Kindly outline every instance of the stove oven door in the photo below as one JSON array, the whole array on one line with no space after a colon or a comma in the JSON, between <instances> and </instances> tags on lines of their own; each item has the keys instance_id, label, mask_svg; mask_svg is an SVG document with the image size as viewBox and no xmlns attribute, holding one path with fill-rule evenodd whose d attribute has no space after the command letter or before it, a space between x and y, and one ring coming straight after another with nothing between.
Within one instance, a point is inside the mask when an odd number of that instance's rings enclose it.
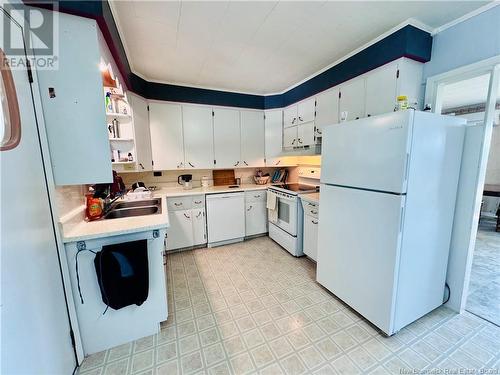
<instances>
[{"instance_id":1,"label":"stove oven door","mask_svg":"<svg viewBox=\"0 0 500 375\"><path fill-rule=\"evenodd\" d=\"M297 210L298 212L297 197L286 196L278 195L278 220L276 224L277 226L288 233L293 236L297 236Z\"/></svg>"}]
</instances>

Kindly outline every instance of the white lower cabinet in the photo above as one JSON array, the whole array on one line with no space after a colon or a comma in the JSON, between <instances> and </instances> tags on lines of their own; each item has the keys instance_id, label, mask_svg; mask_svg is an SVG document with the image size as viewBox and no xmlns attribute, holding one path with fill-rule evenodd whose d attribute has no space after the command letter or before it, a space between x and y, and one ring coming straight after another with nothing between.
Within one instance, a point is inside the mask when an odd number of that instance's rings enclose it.
<instances>
[{"instance_id":1,"label":"white lower cabinet","mask_svg":"<svg viewBox=\"0 0 500 375\"><path fill-rule=\"evenodd\" d=\"M206 227L206 217L204 208L199 208L197 209L192 209L191 214L193 234L193 245L199 245L203 244L207 242Z\"/></svg>"},{"instance_id":2,"label":"white lower cabinet","mask_svg":"<svg viewBox=\"0 0 500 375\"><path fill-rule=\"evenodd\" d=\"M304 208L303 231L303 251L307 256L315 261L317 260L318 238L318 231L319 221L318 217L319 211L319 204L306 201L302 199L303 210Z\"/></svg>"},{"instance_id":3,"label":"white lower cabinet","mask_svg":"<svg viewBox=\"0 0 500 375\"><path fill-rule=\"evenodd\" d=\"M168 198L167 202L169 209L169 226L167 229L166 251L201 245L207 242L206 225L206 217L204 203L204 196L195 196L191 197Z\"/></svg>"},{"instance_id":4,"label":"white lower cabinet","mask_svg":"<svg viewBox=\"0 0 500 375\"><path fill-rule=\"evenodd\" d=\"M267 192L263 190L261 191L247 191L245 194L245 233L246 237L260 234L267 233L268 229L267 209L266 206Z\"/></svg>"}]
</instances>

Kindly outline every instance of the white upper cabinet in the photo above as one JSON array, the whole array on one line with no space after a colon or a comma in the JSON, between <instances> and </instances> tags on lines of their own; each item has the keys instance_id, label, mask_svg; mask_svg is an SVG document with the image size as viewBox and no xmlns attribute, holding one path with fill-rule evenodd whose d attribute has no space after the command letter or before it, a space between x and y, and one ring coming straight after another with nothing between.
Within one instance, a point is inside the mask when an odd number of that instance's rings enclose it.
<instances>
[{"instance_id":1,"label":"white upper cabinet","mask_svg":"<svg viewBox=\"0 0 500 375\"><path fill-rule=\"evenodd\" d=\"M182 105L184 136L185 160L185 168L209 169L214 168L213 133L212 111L211 107Z\"/></svg>"},{"instance_id":2,"label":"white upper cabinet","mask_svg":"<svg viewBox=\"0 0 500 375\"><path fill-rule=\"evenodd\" d=\"M317 135L321 136L322 128L327 125L338 123L339 119L339 92L338 88L334 88L320 94L316 96L316 114L315 123Z\"/></svg>"},{"instance_id":3,"label":"white upper cabinet","mask_svg":"<svg viewBox=\"0 0 500 375\"><path fill-rule=\"evenodd\" d=\"M152 159L151 142L149 122L148 104L147 100L130 92L127 94L132 111L133 117L136 148L136 153L137 171L152 171Z\"/></svg>"},{"instance_id":4,"label":"white upper cabinet","mask_svg":"<svg viewBox=\"0 0 500 375\"><path fill-rule=\"evenodd\" d=\"M183 136L183 126L181 105L177 104L154 102L149 102L149 114L153 168L155 170L164 170L185 169L184 157Z\"/></svg>"},{"instance_id":5,"label":"white upper cabinet","mask_svg":"<svg viewBox=\"0 0 500 375\"><path fill-rule=\"evenodd\" d=\"M282 156L283 140L283 112L279 109L271 110L265 111L265 158L266 166L272 167L290 165L296 164L296 157Z\"/></svg>"},{"instance_id":6,"label":"white upper cabinet","mask_svg":"<svg viewBox=\"0 0 500 375\"><path fill-rule=\"evenodd\" d=\"M241 161L240 166L249 167L261 167L265 165L265 134L264 113L261 111L240 110L241 120Z\"/></svg>"},{"instance_id":7,"label":"white upper cabinet","mask_svg":"<svg viewBox=\"0 0 500 375\"><path fill-rule=\"evenodd\" d=\"M288 127L283 129L283 148L288 149L290 149L294 147L297 147L298 141L297 143L298 133L298 129L297 125L292 127Z\"/></svg>"},{"instance_id":8,"label":"white upper cabinet","mask_svg":"<svg viewBox=\"0 0 500 375\"><path fill-rule=\"evenodd\" d=\"M298 122L297 115L298 117L297 110L297 105L293 105L288 107L283 110L283 124L284 128L297 125L297 120Z\"/></svg>"},{"instance_id":9,"label":"white upper cabinet","mask_svg":"<svg viewBox=\"0 0 500 375\"><path fill-rule=\"evenodd\" d=\"M349 121L365 117L365 79L364 78L358 78L348 81L340 86L339 113L339 117L341 121Z\"/></svg>"},{"instance_id":10,"label":"white upper cabinet","mask_svg":"<svg viewBox=\"0 0 500 375\"><path fill-rule=\"evenodd\" d=\"M397 85L398 67L396 63L391 63L375 70L366 75L366 115L367 117L394 111L397 94Z\"/></svg>"},{"instance_id":11,"label":"white upper cabinet","mask_svg":"<svg viewBox=\"0 0 500 375\"><path fill-rule=\"evenodd\" d=\"M214 128L213 134L214 144L214 150L215 168L232 168L242 166L240 144L240 113L238 110L214 108L213 124Z\"/></svg>"},{"instance_id":12,"label":"white upper cabinet","mask_svg":"<svg viewBox=\"0 0 500 375\"><path fill-rule=\"evenodd\" d=\"M104 95L102 75L100 70L101 54L99 43L106 43L101 39L95 20L58 13L59 26L58 41L60 46L58 70L39 70L37 74L55 184L62 185L105 183L112 182L112 167L106 120ZM53 91L55 95L49 97L49 91Z\"/></svg>"},{"instance_id":13,"label":"white upper cabinet","mask_svg":"<svg viewBox=\"0 0 500 375\"><path fill-rule=\"evenodd\" d=\"M315 120L315 116L316 106L315 98L313 97L298 103L297 108L297 120L299 125L302 124L314 121Z\"/></svg>"},{"instance_id":14,"label":"white upper cabinet","mask_svg":"<svg viewBox=\"0 0 500 375\"><path fill-rule=\"evenodd\" d=\"M314 122L309 122L304 124L297 127L297 137L296 146L301 147L314 145L316 143L315 132L315 127Z\"/></svg>"}]
</instances>

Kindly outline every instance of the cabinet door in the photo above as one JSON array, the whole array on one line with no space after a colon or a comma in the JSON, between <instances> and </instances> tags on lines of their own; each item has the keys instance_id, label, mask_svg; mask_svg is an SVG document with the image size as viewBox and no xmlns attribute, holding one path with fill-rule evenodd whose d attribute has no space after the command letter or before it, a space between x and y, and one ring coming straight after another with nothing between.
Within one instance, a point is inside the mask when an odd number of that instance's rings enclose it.
<instances>
[{"instance_id":1,"label":"cabinet door","mask_svg":"<svg viewBox=\"0 0 500 375\"><path fill-rule=\"evenodd\" d=\"M57 185L67 185L103 183L111 183L113 178L105 110L102 76L99 67L101 56L99 48L99 35L94 21L87 19L58 15L59 25L58 42L61 47L58 52L59 64L57 69L38 70L37 74L41 100L55 183ZM49 97L50 88L55 89L56 97Z\"/></svg>"},{"instance_id":2,"label":"cabinet door","mask_svg":"<svg viewBox=\"0 0 500 375\"><path fill-rule=\"evenodd\" d=\"M390 112L393 112L395 107L397 92L397 64L393 63L375 70L367 74L366 79L366 113L367 117Z\"/></svg>"},{"instance_id":3,"label":"cabinet door","mask_svg":"<svg viewBox=\"0 0 500 375\"><path fill-rule=\"evenodd\" d=\"M297 140L296 145L300 147L306 146L310 146L315 144L315 129L314 122L308 122L308 123L300 125L298 125L297 130Z\"/></svg>"},{"instance_id":4,"label":"cabinet door","mask_svg":"<svg viewBox=\"0 0 500 375\"><path fill-rule=\"evenodd\" d=\"M299 103L298 104L297 117L298 123L299 125L305 123L309 122L314 121L315 117L315 107L316 105L315 98L311 98L306 100Z\"/></svg>"},{"instance_id":5,"label":"cabinet door","mask_svg":"<svg viewBox=\"0 0 500 375\"><path fill-rule=\"evenodd\" d=\"M194 245L198 245L202 244L207 243L206 228L205 209L192 209L191 212L192 221L193 243Z\"/></svg>"},{"instance_id":6,"label":"cabinet door","mask_svg":"<svg viewBox=\"0 0 500 375\"><path fill-rule=\"evenodd\" d=\"M210 107L182 105L184 137L185 157L185 168L209 169L214 167L213 140L213 133L212 110Z\"/></svg>"},{"instance_id":7,"label":"cabinet door","mask_svg":"<svg viewBox=\"0 0 500 375\"><path fill-rule=\"evenodd\" d=\"M322 128L327 125L338 123L339 119L338 111L339 109L339 92L338 87L319 94L316 98L316 112L315 123L317 135L321 136Z\"/></svg>"},{"instance_id":8,"label":"cabinet door","mask_svg":"<svg viewBox=\"0 0 500 375\"><path fill-rule=\"evenodd\" d=\"M192 214L191 210L182 210L178 211L169 211L169 219L170 225L167 229L167 234L166 249L169 250L193 246L193 231L192 220L191 216Z\"/></svg>"},{"instance_id":9,"label":"cabinet door","mask_svg":"<svg viewBox=\"0 0 500 375\"><path fill-rule=\"evenodd\" d=\"M283 131L283 148L291 148L295 146L296 148L297 144L297 126L293 126L293 127L284 128Z\"/></svg>"},{"instance_id":10,"label":"cabinet door","mask_svg":"<svg viewBox=\"0 0 500 375\"><path fill-rule=\"evenodd\" d=\"M265 233L267 232L267 213L266 202L259 201L257 202L250 202L246 203L245 212L245 228L246 236L248 236Z\"/></svg>"},{"instance_id":11,"label":"cabinet door","mask_svg":"<svg viewBox=\"0 0 500 375\"><path fill-rule=\"evenodd\" d=\"M152 171L152 161L151 140L149 126L149 120L148 103L146 99L129 92L127 94L132 111L133 117L134 130L136 150L137 171Z\"/></svg>"},{"instance_id":12,"label":"cabinet door","mask_svg":"<svg viewBox=\"0 0 500 375\"><path fill-rule=\"evenodd\" d=\"M265 151L266 165L271 166L280 165L280 159L279 155L281 154L283 145L282 141L283 129L283 112L280 110L265 111Z\"/></svg>"},{"instance_id":13,"label":"cabinet door","mask_svg":"<svg viewBox=\"0 0 500 375\"><path fill-rule=\"evenodd\" d=\"M283 124L284 128L292 126L297 125L297 105L293 105L288 107L283 110Z\"/></svg>"},{"instance_id":14,"label":"cabinet door","mask_svg":"<svg viewBox=\"0 0 500 375\"><path fill-rule=\"evenodd\" d=\"M264 113L261 111L240 111L241 119L241 158L243 166L256 167L260 167L264 166L265 152L265 142Z\"/></svg>"},{"instance_id":15,"label":"cabinet door","mask_svg":"<svg viewBox=\"0 0 500 375\"><path fill-rule=\"evenodd\" d=\"M347 82L340 87L339 112L339 118L342 120L349 121L361 118L365 116L365 78L359 78Z\"/></svg>"},{"instance_id":16,"label":"cabinet door","mask_svg":"<svg viewBox=\"0 0 500 375\"><path fill-rule=\"evenodd\" d=\"M149 102L149 112L151 143L153 166L153 170L167 170L184 169L184 164L183 130L181 106L176 104Z\"/></svg>"},{"instance_id":17,"label":"cabinet door","mask_svg":"<svg viewBox=\"0 0 500 375\"><path fill-rule=\"evenodd\" d=\"M306 215L304 217L304 225L303 248L303 252L312 259L316 261L317 259L318 234L318 225L319 221L316 218Z\"/></svg>"},{"instance_id":18,"label":"cabinet door","mask_svg":"<svg viewBox=\"0 0 500 375\"><path fill-rule=\"evenodd\" d=\"M241 165L240 156L240 114L238 110L214 108L214 121L213 119L214 132L213 136L214 142L214 151L215 167L220 168L233 168Z\"/></svg>"}]
</instances>

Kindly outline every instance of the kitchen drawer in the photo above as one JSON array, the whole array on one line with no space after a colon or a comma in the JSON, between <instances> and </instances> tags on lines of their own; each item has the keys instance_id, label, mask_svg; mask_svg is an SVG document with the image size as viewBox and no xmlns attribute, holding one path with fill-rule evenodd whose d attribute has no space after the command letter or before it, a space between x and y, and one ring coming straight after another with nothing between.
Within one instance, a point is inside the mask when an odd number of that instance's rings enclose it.
<instances>
[{"instance_id":1,"label":"kitchen drawer","mask_svg":"<svg viewBox=\"0 0 500 375\"><path fill-rule=\"evenodd\" d=\"M316 218L318 218L319 210L319 204L317 204L305 201L302 201L303 206L304 210L304 215L310 216Z\"/></svg>"},{"instance_id":2,"label":"kitchen drawer","mask_svg":"<svg viewBox=\"0 0 500 375\"><path fill-rule=\"evenodd\" d=\"M248 202L255 202L266 201L267 194L267 190L255 190L253 191L246 191L245 194L245 201Z\"/></svg>"},{"instance_id":3,"label":"kitchen drawer","mask_svg":"<svg viewBox=\"0 0 500 375\"><path fill-rule=\"evenodd\" d=\"M189 209L192 207L193 196L184 196L182 197L176 197L168 198L167 201L168 210L173 211Z\"/></svg>"},{"instance_id":4,"label":"kitchen drawer","mask_svg":"<svg viewBox=\"0 0 500 375\"><path fill-rule=\"evenodd\" d=\"M204 208L205 206L205 196L203 195L192 196L192 208Z\"/></svg>"}]
</instances>

